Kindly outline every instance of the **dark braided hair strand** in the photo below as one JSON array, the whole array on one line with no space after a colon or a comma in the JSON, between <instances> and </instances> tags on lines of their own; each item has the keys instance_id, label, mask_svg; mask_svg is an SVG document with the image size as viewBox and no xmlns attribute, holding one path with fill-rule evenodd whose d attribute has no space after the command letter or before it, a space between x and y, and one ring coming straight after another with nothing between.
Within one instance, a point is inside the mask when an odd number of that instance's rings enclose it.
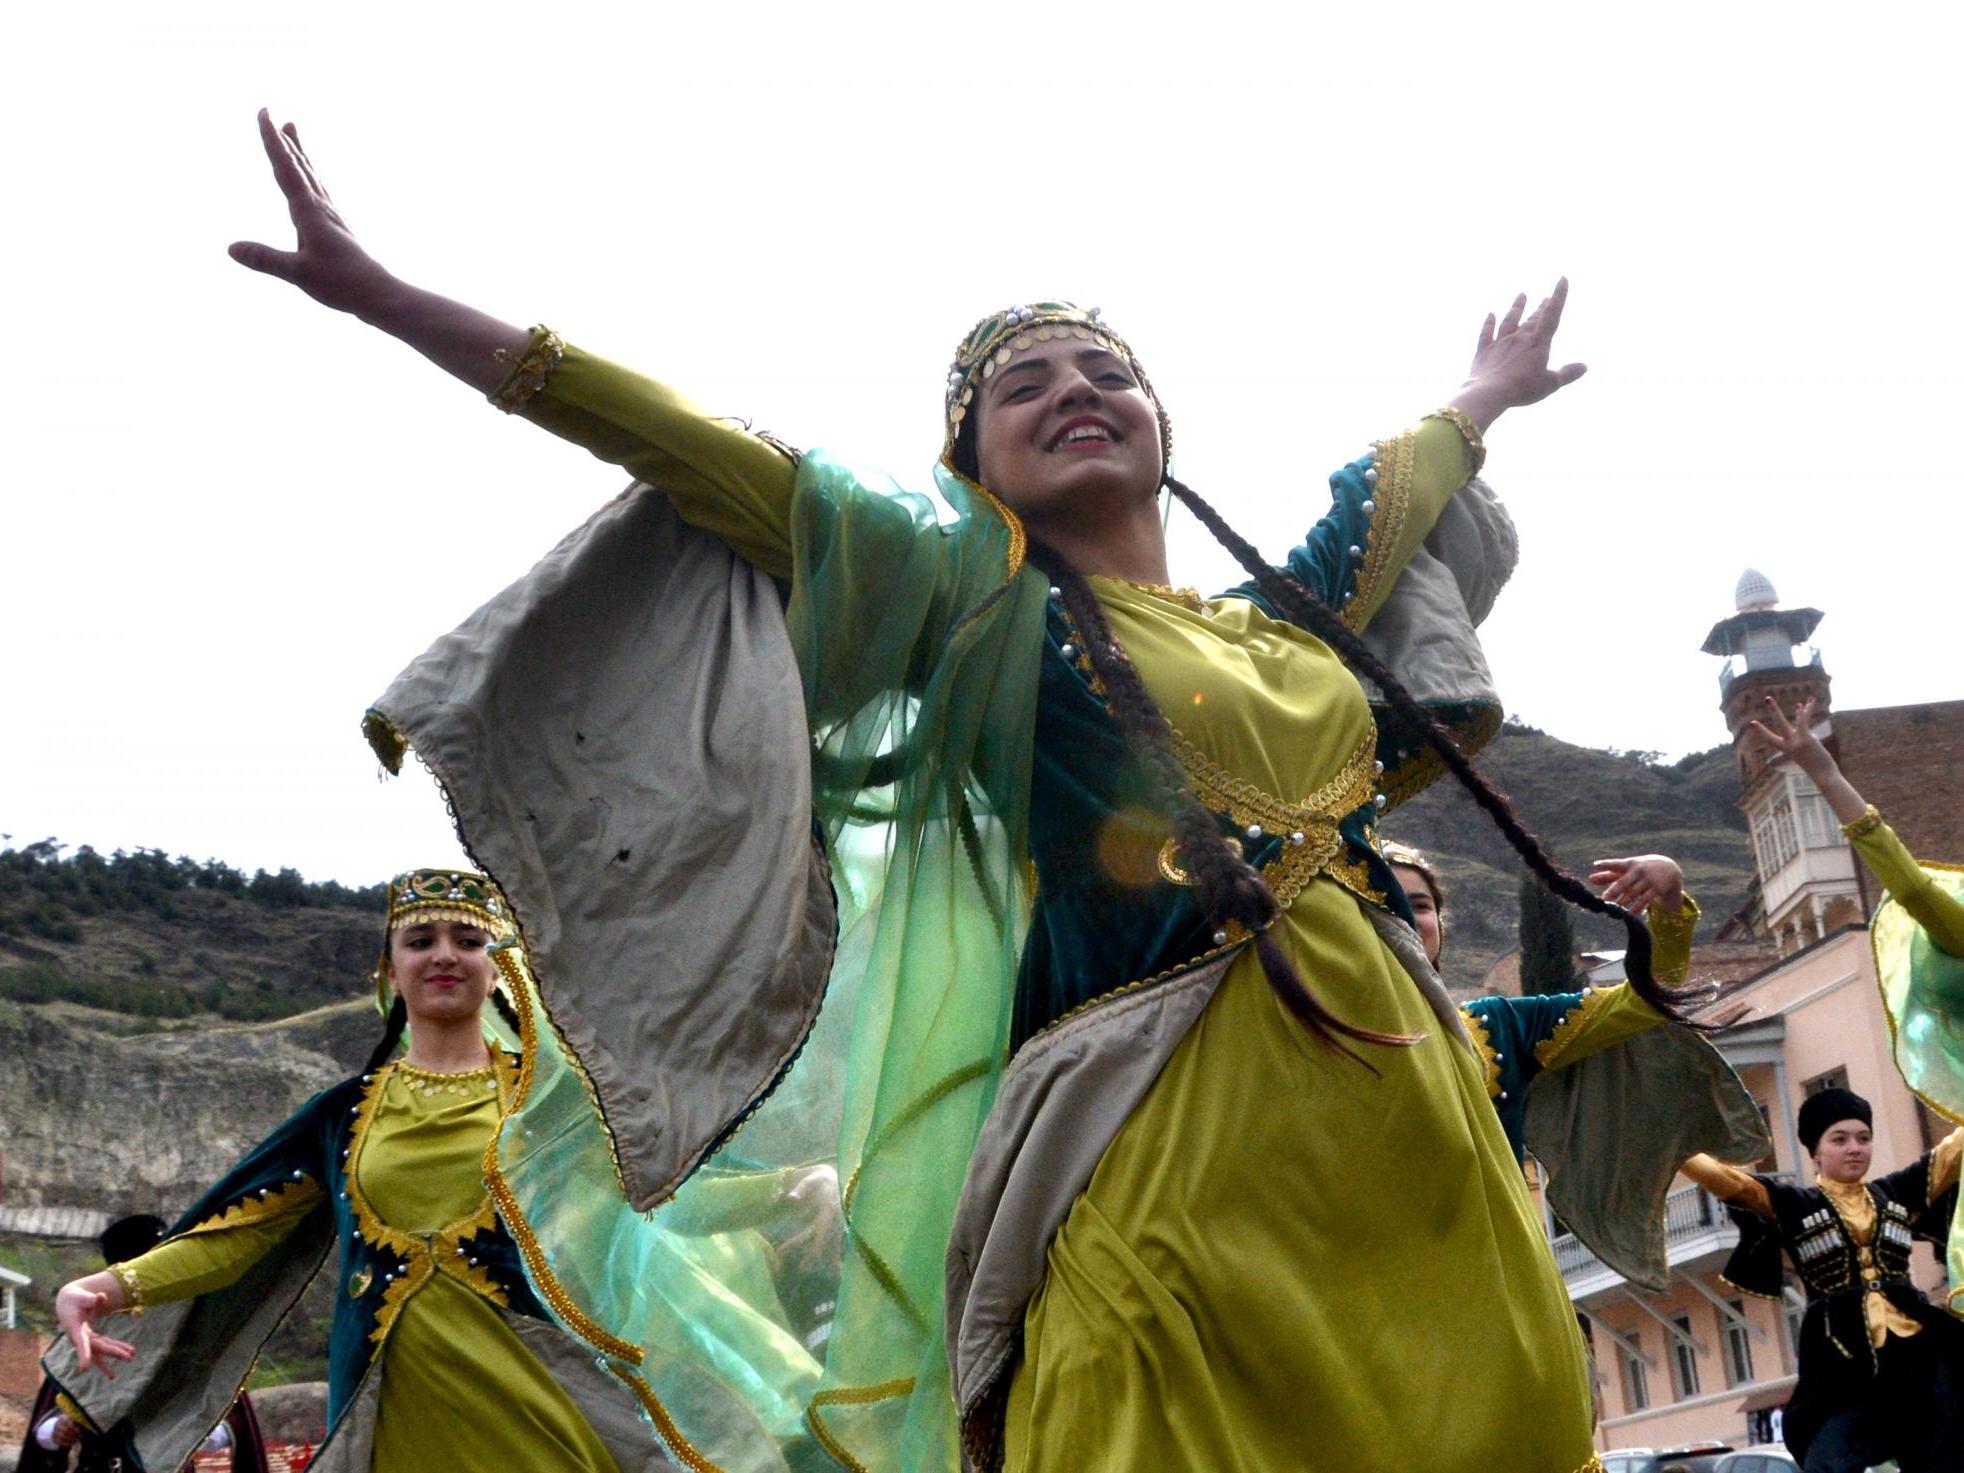
<instances>
[{"instance_id":1,"label":"dark braided hair strand","mask_svg":"<svg viewBox=\"0 0 1964 1473\"><path fill-rule=\"evenodd\" d=\"M1476 769L1448 729L1407 690L1361 638L1334 611L1296 578L1266 562L1198 493L1169 475L1164 484L1240 562L1263 592L1287 619L1331 645L1354 670L1368 677L1411 730L1423 739L1494 822L1525 864L1547 888L1574 906L1621 921L1627 934L1626 977L1636 994L1668 1019L1686 1024L1684 992L1658 984L1651 969L1651 934L1641 919L1621 906L1603 899L1574 875L1557 865L1499 792Z\"/></svg>"}]
</instances>

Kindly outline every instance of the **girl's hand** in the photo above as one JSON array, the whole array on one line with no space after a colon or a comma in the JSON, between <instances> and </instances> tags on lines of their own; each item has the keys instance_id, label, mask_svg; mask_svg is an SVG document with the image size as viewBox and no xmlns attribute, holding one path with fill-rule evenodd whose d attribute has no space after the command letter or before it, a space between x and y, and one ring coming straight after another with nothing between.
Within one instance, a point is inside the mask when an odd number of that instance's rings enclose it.
<instances>
[{"instance_id":1,"label":"girl's hand","mask_svg":"<svg viewBox=\"0 0 1964 1473\"><path fill-rule=\"evenodd\" d=\"M99 1273L65 1284L56 1295L56 1313L59 1326L68 1337L76 1352L79 1366L84 1370L97 1370L113 1381L114 1373L109 1367L109 1361L129 1361L135 1357L135 1347L127 1342L103 1335L96 1328L97 1319L122 1306L122 1284L110 1274Z\"/></svg>"},{"instance_id":2,"label":"girl's hand","mask_svg":"<svg viewBox=\"0 0 1964 1473\"><path fill-rule=\"evenodd\" d=\"M1810 697L1802 702L1790 721L1775 699L1768 695L1763 702L1762 718L1749 721L1748 725L1762 746L1794 763L1819 783L1824 775L1838 770L1834 760L1814 733L1818 702Z\"/></svg>"},{"instance_id":3,"label":"girl's hand","mask_svg":"<svg viewBox=\"0 0 1964 1473\"><path fill-rule=\"evenodd\" d=\"M1625 858L1597 860L1588 881L1602 890L1604 899L1621 905L1634 914L1641 915L1653 906L1663 913L1676 913L1684 904L1683 875L1680 866L1668 856L1652 854Z\"/></svg>"},{"instance_id":4,"label":"girl's hand","mask_svg":"<svg viewBox=\"0 0 1964 1473\"><path fill-rule=\"evenodd\" d=\"M1527 304L1526 294L1519 295L1502 318L1489 314L1480 332L1469 376L1451 403L1484 430L1507 409L1536 403L1576 380L1587 371L1582 362L1550 367L1552 341L1561 321L1569 285L1564 276L1532 313L1524 314Z\"/></svg>"},{"instance_id":5,"label":"girl's hand","mask_svg":"<svg viewBox=\"0 0 1964 1473\"><path fill-rule=\"evenodd\" d=\"M228 249L232 258L251 269L291 283L325 306L360 315L394 284L389 274L361 247L317 177L291 122L276 129L264 108L257 114L260 136L296 231L296 249L288 251L249 241L234 242Z\"/></svg>"},{"instance_id":6,"label":"girl's hand","mask_svg":"<svg viewBox=\"0 0 1964 1473\"><path fill-rule=\"evenodd\" d=\"M1762 719L1751 720L1748 727L1761 747L1793 763L1812 780L1842 824L1856 823L1866 817L1867 805L1812 729L1818 718L1818 701L1812 697L1803 701L1790 721L1770 695L1764 702Z\"/></svg>"}]
</instances>

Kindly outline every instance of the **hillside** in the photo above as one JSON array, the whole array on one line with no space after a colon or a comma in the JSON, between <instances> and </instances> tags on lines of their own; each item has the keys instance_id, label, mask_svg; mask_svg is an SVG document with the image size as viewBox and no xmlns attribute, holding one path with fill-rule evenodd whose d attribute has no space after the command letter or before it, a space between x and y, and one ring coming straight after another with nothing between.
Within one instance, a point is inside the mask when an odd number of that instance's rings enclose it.
<instances>
[{"instance_id":1,"label":"hillside","mask_svg":"<svg viewBox=\"0 0 1964 1473\"><path fill-rule=\"evenodd\" d=\"M198 866L153 855L59 859L44 845L0 854L0 1051L14 1063L0 1077L8 1205L52 1204L115 1211L181 1207L234 1157L315 1090L352 1070L379 1028L366 990L379 939L380 896L308 884L291 871L250 880L216 865L222 884L201 883ZM1661 849L1684 863L1711 932L1744 901L1752 868L1727 748L1661 767L1634 757L1583 749L1529 729L1505 729L1480 762L1561 862L1581 871L1596 857ZM1385 833L1428 850L1448 884L1447 981L1467 987L1516 942L1519 866L1494 827L1449 780L1388 816ZM1580 915L1577 936L1583 946L1621 944L1618 929ZM166 869L179 883L145 887Z\"/></svg>"},{"instance_id":2,"label":"hillside","mask_svg":"<svg viewBox=\"0 0 1964 1473\"><path fill-rule=\"evenodd\" d=\"M355 891L334 883L310 884L292 869L249 876L214 861L169 860L158 850L102 856L86 846L68 856L51 840L0 852L0 997L23 1002L67 1001L139 1017L165 1019L207 1014L243 1022L284 1017L348 998L376 961L383 887Z\"/></svg>"},{"instance_id":3,"label":"hillside","mask_svg":"<svg viewBox=\"0 0 1964 1473\"><path fill-rule=\"evenodd\" d=\"M1653 765L1640 757L1581 748L1529 728L1508 726L1479 758L1480 767L1559 863L1585 876L1592 860L1644 852L1664 852L1679 860L1704 914L1698 939L1707 939L1746 899L1754 867L1744 819L1736 807L1736 771L1729 745L1667 765ZM1442 969L1449 983L1460 988L1478 981L1495 958L1517 945L1520 865L1499 830L1449 778L1386 817L1383 834L1425 850L1438 864L1447 888L1448 940ZM1622 947L1621 927L1577 911L1576 934L1581 947Z\"/></svg>"}]
</instances>

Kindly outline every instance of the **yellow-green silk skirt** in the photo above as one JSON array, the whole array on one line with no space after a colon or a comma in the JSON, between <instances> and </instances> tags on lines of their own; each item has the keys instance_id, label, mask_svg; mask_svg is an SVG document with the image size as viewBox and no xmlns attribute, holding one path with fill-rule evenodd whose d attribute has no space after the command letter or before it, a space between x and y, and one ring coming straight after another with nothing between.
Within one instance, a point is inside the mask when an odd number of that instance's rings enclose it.
<instances>
[{"instance_id":1,"label":"yellow-green silk skirt","mask_svg":"<svg viewBox=\"0 0 1964 1473\"><path fill-rule=\"evenodd\" d=\"M1311 1038L1277 1000L1252 951L1243 952L1142 1103L1119 1130L1048 1252L1048 1277L1026 1312L1023 1358L1012 1383L1005 1426L1007 1466L1022 1473L1155 1469L1354 1473L1575 1473L1593 1460L1591 1401L1579 1329L1536 1212L1468 1049L1444 1028L1375 931L1358 898L1325 875L1305 887L1276 930L1317 997L1350 1023L1423 1037L1408 1049L1357 1044L1367 1069ZM1125 584L1097 580L1115 629L1168 718L1217 765L1272 794L1298 799L1326 782L1371 726L1360 688L1322 643L1271 621L1243 600L1215 600L1199 612Z\"/></svg>"}]
</instances>

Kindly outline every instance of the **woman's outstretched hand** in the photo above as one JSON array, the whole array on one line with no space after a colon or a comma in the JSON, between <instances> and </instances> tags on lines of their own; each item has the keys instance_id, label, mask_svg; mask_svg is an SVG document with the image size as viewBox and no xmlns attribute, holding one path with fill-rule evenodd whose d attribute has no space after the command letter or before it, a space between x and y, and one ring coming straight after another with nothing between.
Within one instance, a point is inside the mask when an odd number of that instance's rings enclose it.
<instances>
[{"instance_id":1,"label":"woman's outstretched hand","mask_svg":"<svg viewBox=\"0 0 1964 1473\"><path fill-rule=\"evenodd\" d=\"M228 247L232 258L251 269L289 282L323 305L360 315L390 287L391 276L362 248L317 177L291 122L277 128L264 108L257 114L261 139L296 232L296 249L284 251L258 242L240 241Z\"/></svg>"},{"instance_id":2,"label":"woman's outstretched hand","mask_svg":"<svg viewBox=\"0 0 1964 1473\"><path fill-rule=\"evenodd\" d=\"M79 1366L84 1370L97 1370L110 1379L115 1379L108 1362L133 1360L136 1348L125 1341L101 1334L95 1326L100 1317L122 1307L124 1299L121 1281L105 1272L90 1275L63 1285L56 1295L56 1320L76 1351Z\"/></svg>"},{"instance_id":3,"label":"woman's outstretched hand","mask_svg":"<svg viewBox=\"0 0 1964 1473\"><path fill-rule=\"evenodd\" d=\"M1634 914L1641 915L1653 907L1663 914L1674 914L1682 910L1684 898L1682 869L1674 860L1665 855L1651 854L1625 858L1603 859L1595 862L1588 882L1601 889L1603 899L1619 904Z\"/></svg>"},{"instance_id":4,"label":"woman's outstretched hand","mask_svg":"<svg viewBox=\"0 0 1964 1473\"><path fill-rule=\"evenodd\" d=\"M1519 295L1501 318L1489 313L1481 329L1469 376L1451 403L1484 430L1507 409L1536 403L1583 376L1587 367L1579 362L1552 367L1550 358L1554 337L1561 321L1568 290L1565 276L1531 313L1527 312L1527 296Z\"/></svg>"},{"instance_id":5,"label":"woman's outstretched hand","mask_svg":"<svg viewBox=\"0 0 1964 1473\"><path fill-rule=\"evenodd\" d=\"M485 394L501 384L530 341L531 334L458 302L409 285L392 276L360 245L318 178L291 123L276 128L263 108L257 116L261 139L296 230L296 248L283 251L258 242L237 241L228 248L231 257L251 269L291 283L323 305L349 313L408 344L449 373Z\"/></svg>"},{"instance_id":6,"label":"woman's outstretched hand","mask_svg":"<svg viewBox=\"0 0 1964 1473\"><path fill-rule=\"evenodd\" d=\"M1812 697L1802 701L1790 721L1773 696L1764 698L1761 717L1747 723L1751 732L1761 746L1793 763L1811 778L1841 822L1850 824L1864 817L1867 804L1847 780L1835 760L1812 730L1818 718L1818 702Z\"/></svg>"}]
</instances>

